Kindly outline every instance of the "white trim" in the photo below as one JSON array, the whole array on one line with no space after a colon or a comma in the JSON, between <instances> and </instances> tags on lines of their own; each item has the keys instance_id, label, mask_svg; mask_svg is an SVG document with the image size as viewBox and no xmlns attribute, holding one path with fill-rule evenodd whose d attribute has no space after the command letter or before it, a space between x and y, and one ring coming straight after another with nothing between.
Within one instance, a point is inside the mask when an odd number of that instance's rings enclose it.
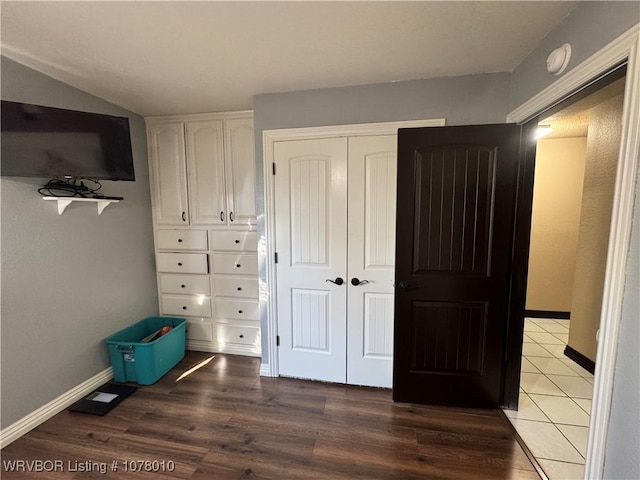
<instances>
[{"instance_id":1,"label":"white trim","mask_svg":"<svg viewBox=\"0 0 640 480\"><path fill-rule=\"evenodd\" d=\"M262 363L260 366L260 376L272 377L271 376L271 369L269 364L267 363Z\"/></svg>"},{"instance_id":2,"label":"white trim","mask_svg":"<svg viewBox=\"0 0 640 480\"><path fill-rule=\"evenodd\" d=\"M0 450L41 424L66 408L95 389L113 378L113 369L110 367L106 369L73 388L22 418L11 425L0 431Z\"/></svg>"},{"instance_id":3,"label":"white trim","mask_svg":"<svg viewBox=\"0 0 640 480\"><path fill-rule=\"evenodd\" d=\"M603 478L607 438L613 392L614 378L626 269L633 215L633 205L638 165L638 154L640 150L640 58L639 53L640 23L583 62L557 81L509 114L506 121L519 122L533 117L538 113L572 93L580 86L605 73L619 62L628 59L622 123L622 132L614 196L613 211L607 260L596 367L593 400L589 432L588 448L585 466L585 479Z\"/></svg>"},{"instance_id":4,"label":"white trim","mask_svg":"<svg viewBox=\"0 0 640 480\"><path fill-rule=\"evenodd\" d=\"M267 332L262 332L266 337L270 363L265 365L265 376L275 377L279 375L278 355L276 343L277 323L277 308L275 297L271 293L276 291L276 274L273 262L275 247L275 230L274 180L271 172L274 159L274 147L276 142L306 139L355 136L396 134L399 128L408 128L444 126L446 122L444 118L421 120L341 125L269 130L264 130L262 134L263 140L263 176L265 200L265 234L264 245L260 245L258 252L260 265L264 264L266 268L266 285L261 285L260 300L260 312L266 312L267 320Z\"/></svg>"}]
</instances>

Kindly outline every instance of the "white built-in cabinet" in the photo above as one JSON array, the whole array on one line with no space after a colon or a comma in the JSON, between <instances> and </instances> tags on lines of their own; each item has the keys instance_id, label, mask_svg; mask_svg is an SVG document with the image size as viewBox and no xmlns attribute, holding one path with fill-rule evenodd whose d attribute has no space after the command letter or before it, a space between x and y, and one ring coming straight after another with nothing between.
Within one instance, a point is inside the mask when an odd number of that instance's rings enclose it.
<instances>
[{"instance_id":1,"label":"white built-in cabinet","mask_svg":"<svg viewBox=\"0 0 640 480\"><path fill-rule=\"evenodd\" d=\"M154 220L157 225L255 225L255 164L253 118L250 113L199 115L180 117L147 117L151 184L155 201L153 206Z\"/></svg>"},{"instance_id":2,"label":"white built-in cabinet","mask_svg":"<svg viewBox=\"0 0 640 480\"><path fill-rule=\"evenodd\" d=\"M251 111L161 117L147 117L148 148L160 310L161 315L187 317L187 349L260 356L260 330L258 310L257 243L255 228L255 163L253 117Z\"/></svg>"}]
</instances>

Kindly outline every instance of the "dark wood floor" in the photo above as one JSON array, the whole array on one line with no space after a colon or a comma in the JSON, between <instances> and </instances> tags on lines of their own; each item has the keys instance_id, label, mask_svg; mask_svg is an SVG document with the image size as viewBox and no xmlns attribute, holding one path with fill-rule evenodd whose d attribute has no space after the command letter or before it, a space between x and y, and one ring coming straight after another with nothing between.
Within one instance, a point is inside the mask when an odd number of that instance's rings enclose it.
<instances>
[{"instance_id":1,"label":"dark wood floor","mask_svg":"<svg viewBox=\"0 0 640 480\"><path fill-rule=\"evenodd\" d=\"M104 417L63 411L2 450L2 479L47 479L51 478L92 479L118 478L151 480L173 478L198 480L255 479L403 479L512 479L540 479L499 411L437 408L392 403L390 390L364 388L289 379L272 379L258 376L259 359L216 354L210 363L178 382L179 375L212 354L188 351L186 358L154 386L143 386ZM9 472L6 467L9 460L48 460L61 462L63 472ZM124 461L158 461L146 467L156 472L125 472ZM174 471L167 471L168 462L175 462ZM106 464L107 474L100 473L101 463ZM114 461L118 461L118 472L111 471Z\"/></svg>"}]
</instances>

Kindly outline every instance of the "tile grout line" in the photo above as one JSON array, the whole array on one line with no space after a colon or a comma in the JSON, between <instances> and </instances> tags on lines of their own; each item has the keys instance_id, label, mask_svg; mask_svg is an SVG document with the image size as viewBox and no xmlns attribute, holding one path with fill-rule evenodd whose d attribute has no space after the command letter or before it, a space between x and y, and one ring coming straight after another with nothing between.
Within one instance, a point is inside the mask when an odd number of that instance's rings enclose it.
<instances>
[{"instance_id":1,"label":"tile grout line","mask_svg":"<svg viewBox=\"0 0 640 480\"><path fill-rule=\"evenodd\" d=\"M560 423L554 422L530 395L536 395L555 398L569 398L573 405L577 406L580 412L584 412L590 419L590 414L581 404L576 401L576 398L591 402L593 399L575 397L566 392L561 386L555 383L548 375L553 375L571 378L579 378L593 385L588 379L572 368L552 351L545 347L545 345L553 346L557 348L557 344L542 344L537 342L534 337L527 336L527 320L544 332L531 332L534 333L546 333L561 341L566 348L567 341L557 336L557 334L568 335L568 327L566 333L555 332L551 332L546 329L544 325L551 325L547 322L538 323L527 318L525 321L525 331L523 337L523 342L525 337L532 341L526 343L536 345L549 353L552 357L541 357L523 354L522 358L526 360L534 369L539 370L539 373L531 372L521 372L521 374L526 373L543 376L563 394L561 395L554 395L546 393L537 394L525 391L520 385L521 391L535 406L549 422L538 420L529 420L527 421L545 424L552 424L555 428L577 453L584 460L585 458L577 447L558 426L559 425L582 428L589 428L589 426ZM571 370L576 375L566 375L550 373L546 373L531 361L529 357L552 359L558 360ZM580 466L584 467L584 462L580 463L534 456L536 461L541 460ZM554 324L566 327L566 325L554 319L549 319ZM515 431L517 431L515 424L511 423ZM518 420L517 415L514 419L508 418L510 420ZM538 464L542 469L542 465Z\"/></svg>"},{"instance_id":2,"label":"tile grout line","mask_svg":"<svg viewBox=\"0 0 640 480\"><path fill-rule=\"evenodd\" d=\"M584 427L581 425L567 424L563 424L553 421L549 422L554 426L557 431L565 438L583 460L586 459L574 444L564 433L557 425L562 425L573 426ZM539 404L534 399L530 397L536 406L546 415L546 414ZM546 459L548 460L561 461L556 459ZM569 462L562 460L563 462L568 463L576 463L574 462ZM584 465L584 462L581 464Z\"/></svg>"}]
</instances>

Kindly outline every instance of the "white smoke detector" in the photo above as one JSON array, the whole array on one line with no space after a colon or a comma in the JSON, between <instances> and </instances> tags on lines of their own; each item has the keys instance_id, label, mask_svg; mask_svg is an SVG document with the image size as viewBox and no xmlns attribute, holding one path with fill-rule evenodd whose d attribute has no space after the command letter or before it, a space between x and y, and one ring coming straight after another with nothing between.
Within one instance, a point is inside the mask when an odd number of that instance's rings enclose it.
<instances>
[{"instance_id":1,"label":"white smoke detector","mask_svg":"<svg viewBox=\"0 0 640 480\"><path fill-rule=\"evenodd\" d=\"M552 51L548 57L546 61L547 69L548 72L556 76L561 74L566 68L569 62L571 55L571 44L565 43L560 47Z\"/></svg>"}]
</instances>

